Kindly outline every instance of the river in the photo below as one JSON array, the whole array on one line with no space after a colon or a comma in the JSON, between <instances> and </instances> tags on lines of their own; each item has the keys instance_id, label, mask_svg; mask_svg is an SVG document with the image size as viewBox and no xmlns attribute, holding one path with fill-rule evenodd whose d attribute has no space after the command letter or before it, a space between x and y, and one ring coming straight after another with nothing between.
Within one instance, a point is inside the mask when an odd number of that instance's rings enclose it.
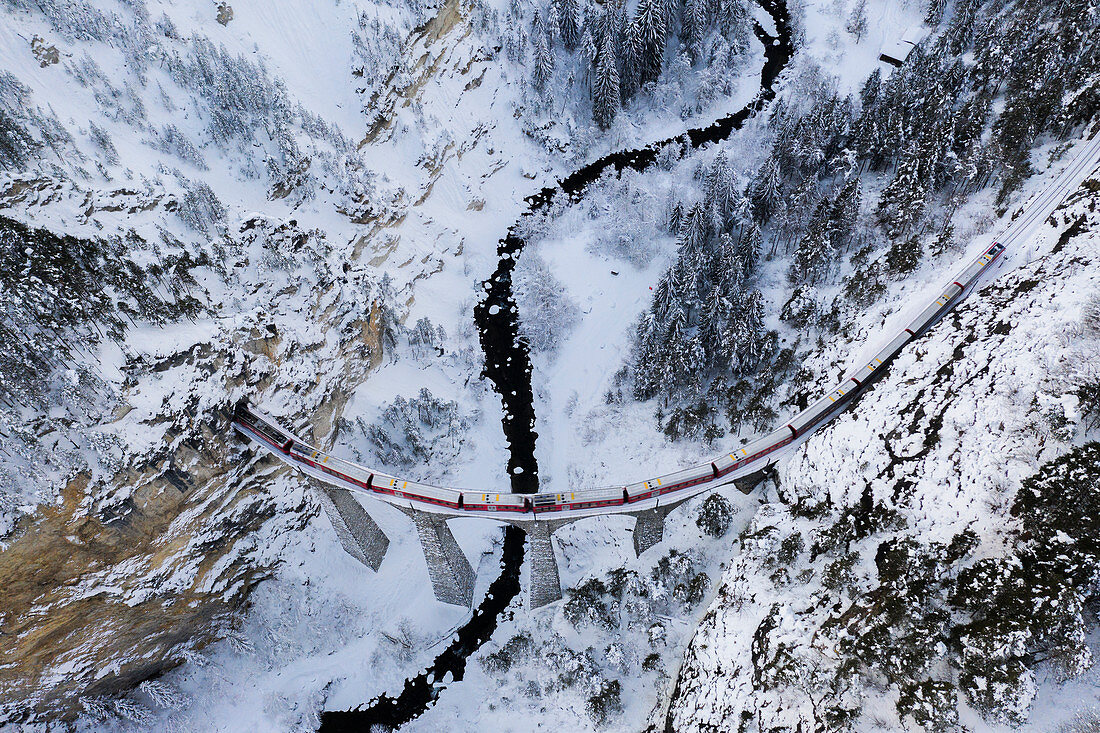
<instances>
[{"instance_id":1,"label":"river","mask_svg":"<svg viewBox=\"0 0 1100 733\"><path fill-rule=\"evenodd\" d=\"M485 357L484 374L502 400L502 425L509 449L508 470L513 493L535 493L538 489L538 470L535 454L536 437L530 359L527 346L518 335L518 310L512 293L512 272L526 241L517 233L524 218L535 214L563 195L575 202L608 168L642 171L654 163L661 148L676 141L693 148L723 140L774 99L778 78L794 54L787 8L783 0L760 0L760 5L772 16L778 36L771 36L762 26L754 23L754 32L765 48L760 90L748 105L710 124L636 149L614 152L580 168L555 183L526 198L527 209L498 244L498 265L492 276L481 284L485 295L475 307L474 315ZM453 682L462 681L468 657L493 635L500 617L520 591L520 571L524 556L524 532L513 525L505 526L500 575L492 582L485 598L445 650L439 654L425 672L408 679L397 696L382 694L359 710L323 712L321 731L371 731L373 726L395 729L423 714Z\"/></svg>"}]
</instances>

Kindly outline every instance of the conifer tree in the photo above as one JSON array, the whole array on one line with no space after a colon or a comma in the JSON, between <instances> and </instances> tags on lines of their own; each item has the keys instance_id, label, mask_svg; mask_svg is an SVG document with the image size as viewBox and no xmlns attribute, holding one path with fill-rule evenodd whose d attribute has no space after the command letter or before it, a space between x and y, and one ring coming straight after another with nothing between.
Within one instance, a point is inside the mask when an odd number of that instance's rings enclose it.
<instances>
[{"instance_id":1,"label":"conifer tree","mask_svg":"<svg viewBox=\"0 0 1100 733\"><path fill-rule=\"evenodd\" d=\"M894 178L884 190L879 203L878 212L879 220L891 238L897 238L906 234L920 219L924 213L929 190L928 177L925 171L925 161L921 159L922 152L914 142L906 151L899 164Z\"/></svg>"},{"instance_id":2,"label":"conifer tree","mask_svg":"<svg viewBox=\"0 0 1100 733\"><path fill-rule=\"evenodd\" d=\"M807 224L819 200L820 196L816 175L811 174L804 176L801 182L790 195L788 210L790 214L789 223L792 235Z\"/></svg>"},{"instance_id":3,"label":"conifer tree","mask_svg":"<svg viewBox=\"0 0 1100 733\"><path fill-rule=\"evenodd\" d=\"M847 20L846 30L854 36L857 42L861 41L867 30L868 23L866 14L867 10L867 0L858 0Z\"/></svg>"},{"instance_id":4,"label":"conifer tree","mask_svg":"<svg viewBox=\"0 0 1100 733\"><path fill-rule=\"evenodd\" d=\"M640 85L640 70L638 58L641 48L638 35L639 31L637 24L627 21L625 13L619 15L622 21L620 31L622 40L618 47L620 64L619 71L621 96L624 100L633 97Z\"/></svg>"},{"instance_id":5,"label":"conifer tree","mask_svg":"<svg viewBox=\"0 0 1100 733\"><path fill-rule=\"evenodd\" d=\"M953 53L957 53L970 46L973 40L975 20L983 0L957 0L954 7L950 24L945 34L948 41L948 48Z\"/></svg>"},{"instance_id":6,"label":"conifer tree","mask_svg":"<svg viewBox=\"0 0 1100 733\"><path fill-rule=\"evenodd\" d=\"M685 8L682 23L682 30L686 47L693 63L697 63L702 56L705 37L710 22L708 0L686 0Z\"/></svg>"},{"instance_id":7,"label":"conifer tree","mask_svg":"<svg viewBox=\"0 0 1100 733\"><path fill-rule=\"evenodd\" d=\"M943 18L946 5L946 0L928 0L925 22L930 26L935 27L939 25Z\"/></svg>"},{"instance_id":8,"label":"conifer tree","mask_svg":"<svg viewBox=\"0 0 1100 733\"><path fill-rule=\"evenodd\" d=\"M762 224L767 224L781 196L782 184L778 163L773 153L765 162L754 177L749 188L749 196L755 220Z\"/></svg>"},{"instance_id":9,"label":"conifer tree","mask_svg":"<svg viewBox=\"0 0 1100 733\"><path fill-rule=\"evenodd\" d=\"M746 235L739 240L737 256L742 265L743 271L747 273L755 271L762 255L763 245L763 237L760 227L754 223L750 227Z\"/></svg>"},{"instance_id":10,"label":"conifer tree","mask_svg":"<svg viewBox=\"0 0 1100 733\"><path fill-rule=\"evenodd\" d=\"M860 184L858 177L852 177L842 188L832 205L830 216L830 238L834 248L838 249L845 246L849 243L856 228L862 198Z\"/></svg>"},{"instance_id":11,"label":"conifer tree","mask_svg":"<svg viewBox=\"0 0 1100 733\"><path fill-rule=\"evenodd\" d=\"M578 0L559 0L558 15L559 32L563 45L571 52L577 48L581 37Z\"/></svg>"},{"instance_id":12,"label":"conifer tree","mask_svg":"<svg viewBox=\"0 0 1100 733\"><path fill-rule=\"evenodd\" d=\"M861 111L864 115L870 114L878 100L881 88L882 77L880 69L876 68L867 78L860 91Z\"/></svg>"},{"instance_id":13,"label":"conifer tree","mask_svg":"<svg viewBox=\"0 0 1100 733\"><path fill-rule=\"evenodd\" d=\"M789 280L795 284L815 284L825 272L832 253L830 222L831 204L826 198L817 205L796 248L794 259L789 270Z\"/></svg>"},{"instance_id":14,"label":"conifer tree","mask_svg":"<svg viewBox=\"0 0 1100 733\"><path fill-rule=\"evenodd\" d=\"M640 0L634 20L637 46L635 55L638 67L640 85L655 81L659 77L662 68L668 27L665 3L661 0Z\"/></svg>"},{"instance_id":15,"label":"conifer tree","mask_svg":"<svg viewBox=\"0 0 1100 733\"><path fill-rule=\"evenodd\" d=\"M593 35L590 28L586 27L582 33L580 47L582 56L588 63L586 68L591 70L593 76L598 64L600 46L597 41L597 37Z\"/></svg>"},{"instance_id":16,"label":"conifer tree","mask_svg":"<svg viewBox=\"0 0 1100 733\"><path fill-rule=\"evenodd\" d=\"M619 74L610 34L605 34L604 42L598 56L595 82L593 86L593 119L601 129L606 129L612 124L621 106Z\"/></svg>"},{"instance_id":17,"label":"conifer tree","mask_svg":"<svg viewBox=\"0 0 1100 733\"><path fill-rule=\"evenodd\" d=\"M709 223L706 208L702 203L695 203L685 217L681 226L679 238L681 245L681 251L690 257L698 256L703 250L707 242L709 231Z\"/></svg>"},{"instance_id":18,"label":"conifer tree","mask_svg":"<svg viewBox=\"0 0 1100 733\"><path fill-rule=\"evenodd\" d=\"M717 218L724 219L730 215L738 198L738 193L733 171L724 152L720 152L707 170L705 185L705 197Z\"/></svg>"},{"instance_id":19,"label":"conifer tree","mask_svg":"<svg viewBox=\"0 0 1100 733\"><path fill-rule=\"evenodd\" d=\"M746 7L742 0L715 0L713 13L719 30L730 43L733 50L741 53L747 46L747 37L750 24Z\"/></svg>"},{"instance_id":20,"label":"conifer tree","mask_svg":"<svg viewBox=\"0 0 1100 733\"><path fill-rule=\"evenodd\" d=\"M545 90L553 72L554 60L550 48L549 29L536 10L534 18L532 31L534 38L534 48L532 62L533 66L532 73L532 83L535 89L541 93Z\"/></svg>"}]
</instances>

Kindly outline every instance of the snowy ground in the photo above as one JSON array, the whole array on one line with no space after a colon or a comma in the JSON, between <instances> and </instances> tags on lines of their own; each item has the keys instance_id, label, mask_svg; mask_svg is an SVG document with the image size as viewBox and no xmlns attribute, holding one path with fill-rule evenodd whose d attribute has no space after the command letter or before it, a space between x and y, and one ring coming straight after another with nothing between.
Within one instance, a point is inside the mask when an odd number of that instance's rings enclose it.
<instances>
[{"instance_id":1,"label":"snowy ground","mask_svg":"<svg viewBox=\"0 0 1100 733\"><path fill-rule=\"evenodd\" d=\"M1094 206L1081 196L1019 243L994 280L897 359L887 376L851 410L814 436L780 471L784 503L772 494L752 522L755 533L770 526L731 566L722 581L724 601L714 604L688 650L682 694L669 712L677 730L731 726L741 711L753 711L765 725L793 725L815 720L811 690L820 692L837 655L812 640L835 619L833 601L841 599L820 584L826 559L798 556L780 582L770 558L780 540L798 534L813 539L829 526L831 511L824 520L793 515L789 507L792 497L825 498L839 510L859 504L864 491L900 512L899 530L877 533L852 549L861 557L849 595L856 599L875 584L874 548L892 537L914 536L922 542L946 542L966 528L980 538L975 557L999 557L1013 521L1006 513L1020 481L1046 462L1090 438L1077 423L1053 432L1045 406L1070 399L1059 392L1074 369L1095 356L1096 344L1076 338L1084 304L1100 291L1094 263L1099 251L1096 235L1089 230L1058 245L1070 222ZM1043 669L1026 730L1052 730L1095 708L1096 678L1092 670L1064 685L1053 672ZM758 662L761 624L774 607L782 610L766 644L786 644L802 669L816 671L799 686L760 688ZM862 708L859 730L895 730L904 724L894 714L892 693L865 686L852 692ZM973 730L1001 730L963 704L961 721ZM1034 194L1044 185L1040 178L1027 187Z\"/></svg>"},{"instance_id":2,"label":"snowy ground","mask_svg":"<svg viewBox=\"0 0 1100 733\"><path fill-rule=\"evenodd\" d=\"M122 48L55 28L33 10L8 10L0 30L0 64L30 88L32 104L54 112L89 161L103 160L89 133L89 120L108 131L121 162L102 166L59 161L58 178L72 177L53 201L32 207L20 202L2 212L82 236L134 229L151 240L163 228L187 243L208 239L161 207L135 214L104 207L85 214L88 194L137 187L150 198L185 193L169 167L209 186L228 208L224 224L233 233L257 211L275 223L324 232L315 262L280 269L267 246L252 241L226 258L232 277L213 270L198 273L210 313L182 328L135 327L122 347L103 347L100 376L135 409L96 430L118 436L135 457L151 453L166 440L158 415L185 413L193 396L211 403L226 396L200 372L143 372L135 385L126 381L125 361L157 364L204 342L237 354L236 340L275 321L284 343L264 391L249 394L263 408L349 457L372 450L363 434L319 415L335 400L345 421L371 423L397 396L413 397L423 388L455 404L468 423L457 460L422 466L411 476L466 486L503 476L506 457L495 395L480 380L480 349L471 319L478 286L494 268L496 241L523 208L522 198L565 172L566 162L529 138L514 113L520 104L514 70L487 50L450 3L437 10L409 3L233 1L233 19L222 26L213 3L200 7L158 0L146 3L151 18L170 17L179 35L149 50L149 83L139 87L126 70ZM132 696L154 717L106 723L89 718L82 726L184 730L312 730L322 709L349 709L397 688L437 653L469 613L433 601L423 558L407 518L377 502L367 507L392 541L377 575L344 554L323 514L265 549L274 569L224 636L161 680L167 698L159 703L145 690ZM564 618L563 603L531 614L518 599L490 645L472 659L466 678L410 729L577 730L595 726L588 702L603 680L621 680L622 712L609 721L612 730L638 730L655 714L701 616L710 608L728 625L715 647L741 655L765 601L735 612L715 596L754 569L732 539L768 514L755 514L760 499L723 490L738 511L727 536L710 539L694 523L700 499L670 516L664 543L635 559L626 518L586 520L555 535L565 589L624 567L646 578L676 549L713 581L702 600L627 612L621 628L577 627ZM622 482L682 465L714 451L712 446L669 442L655 427L651 405L606 403L628 351L634 323L674 252L675 243L655 226L668 190L690 184L690 161L671 173L655 172L636 184L644 197L623 215L619 199L598 187L581 207L569 209L523 256L533 281L517 286L522 318L540 328L542 316L556 318L545 348L533 354L540 474L546 488ZM352 145L364 169L319 173L314 197L274 198L258 170L274 145L266 133L229 154L202 140L209 120L205 104L170 78L156 59L199 35L267 68L292 100L333 125ZM809 2L803 25L809 48L787 81L791 95L819 80L809 57L850 90L876 65L880 47L920 27L920 3L872 2L867 34L859 45L843 30L852 2ZM840 471L861 469L852 452L875 450L853 434L879 431L895 406L915 389L901 378L948 354L944 327L834 429L819 436L785 468L783 484L841 486ZM824 383L861 357L860 348L955 268L960 252L950 252L898 286L844 341L826 345L813 364ZM441 358L419 352L401 335L369 375L342 342L383 293L406 329L423 317L447 331ZM363 60L350 28L369 42L383 43L375 30L360 26L360 13L407 42L404 65L391 80L354 75ZM478 575L479 599L499 567L500 531L490 523L470 519L451 525ZM661 109L642 124L621 126L586 149L590 153L673 135L686 124ZM153 132L171 123L195 140L207 169L152 150ZM1065 313L1021 311L1034 330L1016 329L1017 345L1041 342L1073 319L1073 299L1064 299ZM1042 687L1035 718L1069 710L1064 701L1092 693L1092 676L1064 688ZM65 466L34 475L4 507L49 501ZM485 660L522 633L555 660L529 652L503 673ZM65 68L88 54L115 87L81 85ZM724 147L749 172L759 153L753 125ZM303 478L281 474L264 488L289 507L302 500ZM960 415L958 441L978 441L966 450L986 455L1000 433L976 429ZM755 91L759 59L755 44L743 86L714 117L742 106ZM1050 235L1011 252L1004 270L1037 265ZM35 34L60 47L62 65L41 66L28 49ZM108 113L112 96L140 100L147 117ZM730 680L715 670L701 696L729 699ZM335 143L297 133L320 167ZM770 298L784 289L782 259L763 275ZM1057 351L1019 359L1015 371L1041 368ZM1059 287L1083 291L1096 285L1079 272ZM985 200L963 214L983 233ZM985 482L1004 468L992 459L973 474ZM376 129L363 109L384 110L387 124ZM1005 395L1007 409L1026 402L1027 393ZM102 6L129 19L126 2ZM563 684L561 674L575 666L579 681ZM923 517L931 534L952 529ZM692 655L709 639L707 629L692 642ZM354 181L372 181L369 196L354 188ZM650 669L641 666L653 651L660 657Z\"/></svg>"}]
</instances>

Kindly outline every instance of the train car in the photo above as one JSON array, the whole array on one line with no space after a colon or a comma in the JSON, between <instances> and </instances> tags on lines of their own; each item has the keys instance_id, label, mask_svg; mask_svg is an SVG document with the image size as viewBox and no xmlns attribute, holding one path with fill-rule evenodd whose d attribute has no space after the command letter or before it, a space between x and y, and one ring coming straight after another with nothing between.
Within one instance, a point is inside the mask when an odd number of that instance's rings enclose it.
<instances>
[{"instance_id":1,"label":"train car","mask_svg":"<svg viewBox=\"0 0 1100 733\"><path fill-rule=\"evenodd\" d=\"M326 454L319 454L325 457L324 465L333 471L341 475L351 483L358 487L363 489L372 490L372 478L374 474L366 468L352 462Z\"/></svg>"},{"instance_id":2,"label":"train car","mask_svg":"<svg viewBox=\"0 0 1100 733\"><path fill-rule=\"evenodd\" d=\"M363 488L367 488L366 478L358 482L346 473L346 462L337 459L300 442L294 441L289 449L288 453L292 459L313 469L349 484Z\"/></svg>"},{"instance_id":3,"label":"train car","mask_svg":"<svg viewBox=\"0 0 1100 733\"><path fill-rule=\"evenodd\" d=\"M854 378L856 382L861 384L875 375L877 371L899 353L902 348L913 338L907 331L902 331L880 350L875 355L868 363Z\"/></svg>"},{"instance_id":4,"label":"train car","mask_svg":"<svg viewBox=\"0 0 1100 733\"><path fill-rule=\"evenodd\" d=\"M575 497L575 494L569 493L540 493L531 496L532 506L532 510L537 513L546 512L557 512L562 510L568 497Z\"/></svg>"},{"instance_id":5,"label":"train car","mask_svg":"<svg viewBox=\"0 0 1100 733\"><path fill-rule=\"evenodd\" d=\"M914 335L918 334L932 323L940 313L948 307L980 273L985 267L999 257L1005 248L1003 244L995 242L960 274L956 280L946 287L941 295L921 312L906 329Z\"/></svg>"},{"instance_id":6,"label":"train car","mask_svg":"<svg viewBox=\"0 0 1100 733\"><path fill-rule=\"evenodd\" d=\"M716 477L720 477L728 473L733 470L741 456L739 455L741 448L737 453L725 454L716 458L709 463L715 473Z\"/></svg>"},{"instance_id":7,"label":"train car","mask_svg":"<svg viewBox=\"0 0 1100 733\"><path fill-rule=\"evenodd\" d=\"M641 482L642 487L637 498L627 489L628 502L632 500L638 500L668 493L712 481L716 478L715 472L710 463L707 463L649 479Z\"/></svg>"},{"instance_id":8,"label":"train car","mask_svg":"<svg viewBox=\"0 0 1100 733\"><path fill-rule=\"evenodd\" d=\"M605 487L574 492L570 492L568 501L563 503L563 509L574 510L609 507L624 504L623 488L617 487Z\"/></svg>"},{"instance_id":9,"label":"train car","mask_svg":"<svg viewBox=\"0 0 1100 733\"><path fill-rule=\"evenodd\" d=\"M458 505L458 500L461 495L459 491L401 479L388 478L383 485L395 498L409 499L457 509Z\"/></svg>"},{"instance_id":10,"label":"train car","mask_svg":"<svg viewBox=\"0 0 1100 733\"><path fill-rule=\"evenodd\" d=\"M742 465L747 465L760 459L793 442L796 436L789 424L778 429L749 444L746 448L748 449L748 456Z\"/></svg>"},{"instance_id":11,"label":"train car","mask_svg":"<svg viewBox=\"0 0 1100 733\"><path fill-rule=\"evenodd\" d=\"M999 257L1005 249L1004 245L998 242L994 242L990 247L969 266L968 266L960 276L960 280L964 283L968 285L980 274L983 269Z\"/></svg>"},{"instance_id":12,"label":"train car","mask_svg":"<svg viewBox=\"0 0 1100 733\"><path fill-rule=\"evenodd\" d=\"M718 468L718 476L724 476L735 470L744 468L780 448L790 443L795 437L789 428L785 427L759 437L733 452L712 461L710 465Z\"/></svg>"},{"instance_id":13,"label":"train car","mask_svg":"<svg viewBox=\"0 0 1100 733\"><path fill-rule=\"evenodd\" d=\"M531 503L530 495L524 495L508 493L495 493L465 490L459 492L462 503L462 509L469 511L504 512L526 512Z\"/></svg>"},{"instance_id":14,"label":"train car","mask_svg":"<svg viewBox=\"0 0 1100 733\"><path fill-rule=\"evenodd\" d=\"M245 432L250 432L277 448L284 453L288 452L293 438L276 426L266 421L244 408L238 407L234 415L234 424L239 430L243 427Z\"/></svg>"},{"instance_id":15,"label":"train car","mask_svg":"<svg viewBox=\"0 0 1100 733\"><path fill-rule=\"evenodd\" d=\"M987 263L993 259L984 253L969 265L960 273L956 282L962 283L964 287L970 284L981 272Z\"/></svg>"},{"instance_id":16,"label":"train car","mask_svg":"<svg viewBox=\"0 0 1100 733\"><path fill-rule=\"evenodd\" d=\"M946 309L954 298L964 289L956 283L951 283L937 299L930 304L910 323L909 328L915 334L919 334L936 320L939 315Z\"/></svg>"},{"instance_id":17,"label":"train car","mask_svg":"<svg viewBox=\"0 0 1100 733\"><path fill-rule=\"evenodd\" d=\"M653 497L657 495L657 488L650 489L650 481L641 481L625 486L622 490L628 498L628 502L642 501Z\"/></svg>"},{"instance_id":18,"label":"train car","mask_svg":"<svg viewBox=\"0 0 1100 733\"><path fill-rule=\"evenodd\" d=\"M794 436L799 437L805 434L814 427L830 413L850 400L857 390L858 386L849 379L843 383L835 387L826 395L811 405L805 410L794 417L788 424Z\"/></svg>"}]
</instances>

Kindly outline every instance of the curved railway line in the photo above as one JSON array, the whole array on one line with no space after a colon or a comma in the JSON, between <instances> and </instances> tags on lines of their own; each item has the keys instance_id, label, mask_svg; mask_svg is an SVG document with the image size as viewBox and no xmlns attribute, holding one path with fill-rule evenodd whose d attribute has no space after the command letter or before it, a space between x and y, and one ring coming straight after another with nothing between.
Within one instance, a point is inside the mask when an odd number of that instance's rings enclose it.
<instances>
[{"instance_id":1,"label":"curved railway line","mask_svg":"<svg viewBox=\"0 0 1100 733\"><path fill-rule=\"evenodd\" d=\"M697 466L619 486L526 494L437 486L415 482L338 458L302 441L260 413L242 405L235 414L233 424L237 430L289 464L322 481L406 508L453 516L480 517L518 523L638 511L680 502L697 494L769 468L777 459L777 452L803 438L845 407L905 346L928 329L967 294L1011 244L1038 226L1095 166L1100 152L1100 134L1087 142L1057 178L1022 210L1002 236L962 269L923 309L870 359L778 429L743 446Z\"/></svg>"},{"instance_id":2,"label":"curved railway line","mask_svg":"<svg viewBox=\"0 0 1100 733\"><path fill-rule=\"evenodd\" d=\"M620 486L569 491L522 494L438 486L415 482L344 460L305 443L264 416L244 406L238 407L233 423L237 430L286 462L317 479L403 507L447 515L519 521L566 518L637 511L686 498L767 468L774 462L774 454L810 432L849 403L865 384L906 346L950 309L969 286L1004 252L1005 245L996 241L962 271L927 307L868 362L781 427L748 443L743 447L693 467Z\"/></svg>"}]
</instances>

